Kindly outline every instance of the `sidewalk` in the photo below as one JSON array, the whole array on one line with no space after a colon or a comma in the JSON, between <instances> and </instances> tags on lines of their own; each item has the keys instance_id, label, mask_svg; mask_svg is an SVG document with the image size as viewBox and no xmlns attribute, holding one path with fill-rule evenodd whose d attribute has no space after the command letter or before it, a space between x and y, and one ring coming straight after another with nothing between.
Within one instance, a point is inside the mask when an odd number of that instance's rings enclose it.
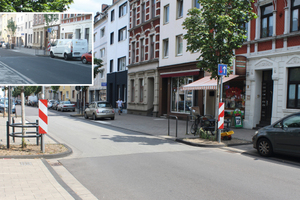
<instances>
[{"instance_id":1,"label":"sidewalk","mask_svg":"<svg viewBox=\"0 0 300 200\"><path fill-rule=\"evenodd\" d=\"M36 55L51 56L49 55L44 55L44 51L46 50L36 49L31 48L19 47L14 47L14 49L10 49L8 50L18 52L30 55Z\"/></svg>"}]
</instances>

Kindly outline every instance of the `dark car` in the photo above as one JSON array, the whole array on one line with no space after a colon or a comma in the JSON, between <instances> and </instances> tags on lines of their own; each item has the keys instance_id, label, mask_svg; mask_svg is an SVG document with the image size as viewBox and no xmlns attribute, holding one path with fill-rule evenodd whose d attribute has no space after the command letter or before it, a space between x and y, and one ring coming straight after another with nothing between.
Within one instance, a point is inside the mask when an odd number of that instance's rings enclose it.
<instances>
[{"instance_id":1,"label":"dark car","mask_svg":"<svg viewBox=\"0 0 300 200\"><path fill-rule=\"evenodd\" d=\"M83 64L87 64L88 62L92 62L92 51L91 51L87 53L84 53L81 57L82 62Z\"/></svg>"},{"instance_id":2,"label":"dark car","mask_svg":"<svg viewBox=\"0 0 300 200\"><path fill-rule=\"evenodd\" d=\"M257 150L260 155L265 157L270 156L274 153L288 154L295 156L300 156L300 113L295 113L281 119L273 124L260 129L256 132L252 139L253 143L253 147Z\"/></svg>"},{"instance_id":3,"label":"dark car","mask_svg":"<svg viewBox=\"0 0 300 200\"><path fill-rule=\"evenodd\" d=\"M6 42L2 41L0 41L0 47L2 47L2 44Z\"/></svg>"}]
</instances>

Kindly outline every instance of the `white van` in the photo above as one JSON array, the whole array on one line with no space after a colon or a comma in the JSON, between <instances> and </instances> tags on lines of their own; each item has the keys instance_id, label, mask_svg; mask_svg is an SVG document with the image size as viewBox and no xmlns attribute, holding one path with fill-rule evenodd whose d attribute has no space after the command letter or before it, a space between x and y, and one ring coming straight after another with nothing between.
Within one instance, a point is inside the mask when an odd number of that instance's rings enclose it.
<instances>
[{"instance_id":1,"label":"white van","mask_svg":"<svg viewBox=\"0 0 300 200\"><path fill-rule=\"evenodd\" d=\"M51 44L50 55L52 58L57 57L62 57L66 60L72 58L81 58L81 55L87 52L88 52L88 47L87 40L85 39L58 39L53 43Z\"/></svg>"}]
</instances>

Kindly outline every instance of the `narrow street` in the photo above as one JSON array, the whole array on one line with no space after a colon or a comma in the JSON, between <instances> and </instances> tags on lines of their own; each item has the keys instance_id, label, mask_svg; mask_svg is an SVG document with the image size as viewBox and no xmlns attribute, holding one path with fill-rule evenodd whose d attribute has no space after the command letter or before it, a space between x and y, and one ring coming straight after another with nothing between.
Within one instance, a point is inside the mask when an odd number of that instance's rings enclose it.
<instances>
[{"instance_id":1,"label":"narrow street","mask_svg":"<svg viewBox=\"0 0 300 200\"><path fill-rule=\"evenodd\" d=\"M244 153L239 153L238 146L234 152L232 148L210 148L194 147L179 143L158 135L148 135L135 131L109 126L79 117L69 117L74 112L60 112L49 110L49 136L61 143L66 144L73 149L73 154L67 157L58 159L67 172L73 176L98 199L287 199L298 199L300 193L298 189L300 170L299 158L295 158L293 162L286 160L281 161L275 158L262 158L253 150L245 150ZM26 107L26 120L35 121L37 117L37 108ZM118 117L114 120L126 120L126 115ZM72 183L64 180L75 192L76 188L71 187ZM60 176L64 177L59 170L56 171ZM135 124L131 126L143 126L143 124ZM150 124L153 118L147 118ZM57 162L54 158L48 162ZM251 151L248 155L245 151ZM57 166L53 165L54 171Z\"/></svg>"},{"instance_id":2,"label":"narrow street","mask_svg":"<svg viewBox=\"0 0 300 200\"><path fill-rule=\"evenodd\" d=\"M92 64L83 64L80 60L65 60L58 58L50 58L50 56L36 56L32 55L33 49L26 49L22 48L22 51L15 49L4 49L0 48L0 84L67 84L74 84L83 85L92 84ZM26 53L26 50L30 52Z\"/></svg>"}]
</instances>

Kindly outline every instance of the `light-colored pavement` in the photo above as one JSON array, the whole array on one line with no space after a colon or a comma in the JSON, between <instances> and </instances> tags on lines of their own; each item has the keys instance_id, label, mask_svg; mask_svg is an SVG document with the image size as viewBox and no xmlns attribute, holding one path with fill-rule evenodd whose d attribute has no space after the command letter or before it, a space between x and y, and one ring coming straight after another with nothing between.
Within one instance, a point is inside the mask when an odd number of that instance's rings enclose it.
<instances>
[{"instance_id":1,"label":"light-colored pavement","mask_svg":"<svg viewBox=\"0 0 300 200\"><path fill-rule=\"evenodd\" d=\"M0 175L1 183L1 187L0 199L83 199L97 199L80 183L55 159L46 160L40 159L2 159L0 162L0 167L1 171ZM172 119L170 121L170 127L168 130L168 119L143 116L126 114L116 115L115 120L96 120L95 123L105 124L114 127L122 128L147 134L160 136L166 138L175 139L176 129L176 120ZM177 138L190 137L195 137L192 135L188 135L190 124L183 120L178 120L177 127ZM235 133L233 137L250 141L255 131L253 130L241 129L234 129ZM0 145L6 145L6 124L7 118L0 115ZM45 137L45 143L57 143L49 137ZM26 139L27 144L36 144L36 139ZM17 137L15 143L11 140L9 144L21 144L21 139ZM22 120L19 116L16 120ZM75 113L71 112L70 115Z\"/></svg>"}]
</instances>

